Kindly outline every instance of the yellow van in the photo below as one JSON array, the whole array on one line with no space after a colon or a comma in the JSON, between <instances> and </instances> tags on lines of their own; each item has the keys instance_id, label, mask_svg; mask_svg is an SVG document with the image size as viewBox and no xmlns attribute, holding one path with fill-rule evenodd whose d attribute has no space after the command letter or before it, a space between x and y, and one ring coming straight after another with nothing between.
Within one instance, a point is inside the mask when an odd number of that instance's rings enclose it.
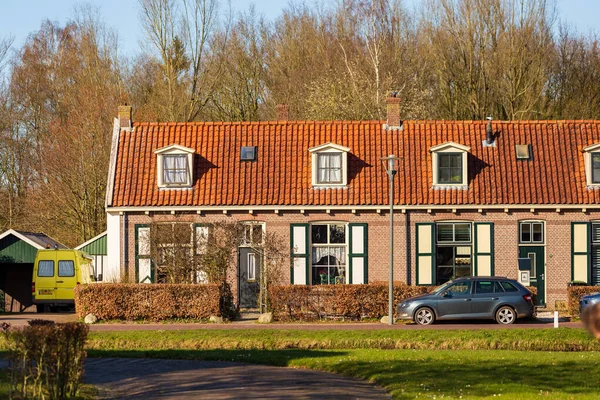
<instances>
[{"instance_id":1,"label":"yellow van","mask_svg":"<svg viewBox=\"0 0 600 400\"><path fill-rule=\"evenodd\" d=\"M68 306L74 306L74 287L79 284L90 283L93 277L92 266L92 258L84 252L78 250L62 249L46 250L38 250L34 265L32 284L32 299L37 308L37 312L43 312L45 307Z\"/></svg>"}]
</instances>

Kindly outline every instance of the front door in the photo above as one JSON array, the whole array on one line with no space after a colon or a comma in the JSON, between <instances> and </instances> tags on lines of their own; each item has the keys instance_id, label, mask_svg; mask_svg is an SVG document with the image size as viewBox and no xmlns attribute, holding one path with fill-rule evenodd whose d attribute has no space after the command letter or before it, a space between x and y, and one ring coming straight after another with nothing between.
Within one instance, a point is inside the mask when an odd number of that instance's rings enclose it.
<instances>
[{"instance_id":1,"label":"front door","mask_svg":"<svg viewBox=\"0 0 600 400\"><path fill-rule=\"evenodd\" d=\"M531 286L537 287L537 299L536 306L546 306L545 295L545 246L519 246L519 258L527 258L531 259L531 267L530 278Z\"/></svg>"},{"instance_id":2,"label":"front door","mask_svg":"<svg viewBox=\"0 0 600 400\"><path fill-rule=\"evenodd\" d=\"M258 297L260 289L259 283L260 271L260 257L256 250L249 247L240 247L238 253L238 290L239 308L258 308Z\"/></svg>"}]
</instances>

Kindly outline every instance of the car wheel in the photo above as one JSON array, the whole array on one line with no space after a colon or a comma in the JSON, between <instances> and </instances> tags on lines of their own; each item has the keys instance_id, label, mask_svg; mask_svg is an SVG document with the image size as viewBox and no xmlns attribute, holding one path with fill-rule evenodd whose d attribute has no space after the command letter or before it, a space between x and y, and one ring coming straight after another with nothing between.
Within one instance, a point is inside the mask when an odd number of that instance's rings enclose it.
<instances>
[{"instance_id":1,"label":"car wheel","mask_svg":"<svg viewBox=\"0 0 600 400\"><path fill-rule=\"evenodd\" d=\"M496 320L498 324L502 324L506 325L511 324L515 322L517 317L516 312L511 307L507 306L502 306L496 313Z\"/></svg>"},{"instance_id":2,"label":"car wheel","mask_svg":"<svg viewBox=\"0 0 600 400\"><path fill-rule=\"evenodd\" d=\"M432 324L435 320L435 315L432 309L431 309L427 307L423 307L419 309L418 309L415 314L414 316L414 320L417 324L422 325L428 325Z\"/></svg>"}]
</instances>

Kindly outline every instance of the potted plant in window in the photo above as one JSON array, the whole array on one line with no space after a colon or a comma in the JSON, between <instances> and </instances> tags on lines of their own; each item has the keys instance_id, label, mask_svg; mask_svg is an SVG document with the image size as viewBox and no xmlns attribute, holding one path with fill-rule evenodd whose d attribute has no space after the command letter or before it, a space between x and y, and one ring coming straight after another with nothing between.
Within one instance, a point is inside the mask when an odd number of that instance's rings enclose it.
<instances>
[{"instance_id":1,"label":"potted plant in window","mask_svg":"<svg viewBox=\"0 0 600 400\"><path fill-rule=\"evenodd\" d=\"M320 283L322 284L326 284L328 283L328 279L327 275L325 271L325 269L321 269L320 271L319 269Z\"/></svg>"}]
</instances>

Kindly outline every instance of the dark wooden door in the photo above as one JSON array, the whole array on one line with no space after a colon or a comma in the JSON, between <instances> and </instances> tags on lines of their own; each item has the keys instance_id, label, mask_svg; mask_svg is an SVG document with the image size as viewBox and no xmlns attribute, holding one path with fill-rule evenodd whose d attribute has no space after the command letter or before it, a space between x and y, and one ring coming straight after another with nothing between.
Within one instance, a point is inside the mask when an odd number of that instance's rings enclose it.
<instances>
[{"instance_id":1,"label":"dark wooden door","mask_svg":"<svg viewBox=\"0 0 600 400\"><path fill-rule=\"evenodd\" d=\"M260 288L259 286L260 270L260 258L256 250L248 247L240 247L238 253L238 290L239 308L257 308L258 296Z\"/></svg>"}]
</instances>

